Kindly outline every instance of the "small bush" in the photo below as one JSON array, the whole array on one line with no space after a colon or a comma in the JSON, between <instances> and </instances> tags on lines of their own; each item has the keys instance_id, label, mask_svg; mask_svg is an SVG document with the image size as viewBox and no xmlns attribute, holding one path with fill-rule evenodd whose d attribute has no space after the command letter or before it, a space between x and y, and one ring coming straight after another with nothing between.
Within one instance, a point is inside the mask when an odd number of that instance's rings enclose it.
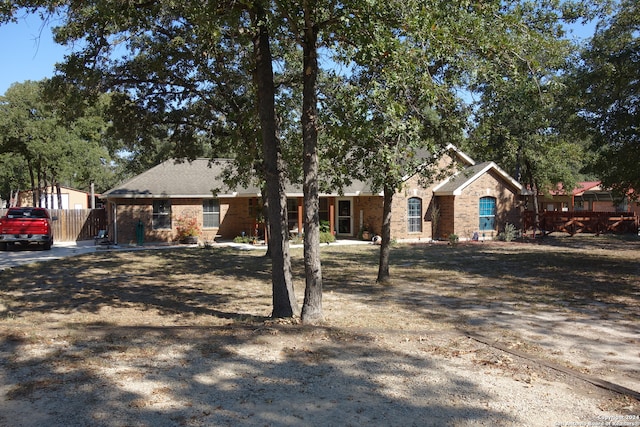
<instances>
[{"instance_id":1,"label":"small bush","mask_svg":"<svg viewBox=\"0 0 640 427\"><path fill-rule=\"evenodd\" d=\"M292 235L290 238L290 244L303 244L304 240L303 236L299 234L295 234L297 235Z\"/></svg>"},{"instance_id":2,"label":"small bush","mask_svg":"<svg viewBox=\"0 0 640 427\"><path fill-rule=\"evenodd\" d=\"M330 222L326 220L320 220L319 224L320 232L323 233L329 233L331 232L330 227Z\"/></svg>"},{"instance_id":3,"label":"small bush","mask_svg":"<svg viewBox=\"0 0 640 427\"><path fill-rule=\"evenodd\" d=\"M514 225L509 223L508 222L505 226L505 230L498 235L498 239L502 241L509 242L513 241L516 237L517 231Z\"/></svg>"},{"instance_id":4,"label":"small bush","mask_svg":"<svg viewBox=\"0 0 640 427\"><path fill-rule=\"evenodd\" d=\"M459 239L458 235L454 234L450 234L448 237L449 243L450 245L454 246L458 244L459 243Z\"/></svg>"},{"instance_id":5,"label":"small bush","mask_svg":"<svg viewBox=\"0 0 640 427\"><path fill-rule=\"evenodd\" d=\"M321 231L319 237L320 243L331 243L336 241L335 237L332 232L326 231Z\"/></svg>"},{"instance_id":6,"label":"small bush","mask_svg":"<svg viewBox=\"0 0 640 427\"><path fill-rule=\"evenodd\" d=\"M236 236L233 241L235 242L233 243L248 243L252 242L253 238L245 235L246 236Z\"/></svg>"}]
</instances>

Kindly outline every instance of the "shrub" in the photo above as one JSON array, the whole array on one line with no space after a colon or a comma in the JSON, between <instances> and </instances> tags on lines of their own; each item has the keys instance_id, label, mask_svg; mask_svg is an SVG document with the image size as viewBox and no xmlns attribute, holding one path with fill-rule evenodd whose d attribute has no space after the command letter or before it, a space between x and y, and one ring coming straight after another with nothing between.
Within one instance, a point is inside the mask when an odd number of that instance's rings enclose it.
<instances>
[{"instance_id":1,"label":"shrub","mask_svg":"<svg viewBox=\"0 0 640 427\"><path fill-rule=\"evenodd\" d=\"M249 236L243 235L245 236L236 236L233 241L235 242L233 243L249 243L253 241L253 238Z\"/></svg>"},{"instance_id":2,"label":"shrub","mask_svg":"<svg viewBox=\"0 0 640 427\"><path fill-rule=\"evenodd\" d=\"M332 232L326 231L321 231L319 237L320 243L331 243L336 241L335 237Z\"/></svg>"},{"instance_id":3,"label":"shrub","mask_svg":"<svg viewBox=\"0 0 640 427\"><path fill-rule=\"evenodd\" d=\"M506 242L510 242L514 240L516 236L517 231L514 225L508 222L505 226L505 230L498 235L498 239Z\"/></svg>"},{"instance_id":4,"label":"shrub","mask_svg":"<svg viewBox=\"0 0 640 427\"><path fill-rule=\"evenodd\" d=\"M180 217L176 218L176 228L179 241L188 237L197 237L200 233L200 227L196 218L188 216Z\"/></svg>"},{"instance_id":5,"label":"shrub","mask_svg":"<svg viewBox=\"0 0 640 427\"><path fill-rule=\"evenodd\" d=\"M303 237L302 235L297 234L290 236L290 244L301 244L304 242Z\"/></svg>"},{"instance_id":6,"label":"shrub","mask_svg":"<svg viewBox=\"0 0 640 427\"><path fill-rule=\"evenodd\" d=\"M325 232L329 233L331 232L330 227L330 222L326 220L320 220L319 225L320 231L321 233L325 233Z\"/></svg>"},{"instance_id":7,"label":"shrub","mask_svg":"<svg viewBox=\"0 0 640 427\"><path fill-rule=\"evenodd\" d=\"M459 240L459 239L458 235L454 234L450 234L448 237L449 243L450 245L454 246L458 244Z\"/></svg>"}]
</instances>

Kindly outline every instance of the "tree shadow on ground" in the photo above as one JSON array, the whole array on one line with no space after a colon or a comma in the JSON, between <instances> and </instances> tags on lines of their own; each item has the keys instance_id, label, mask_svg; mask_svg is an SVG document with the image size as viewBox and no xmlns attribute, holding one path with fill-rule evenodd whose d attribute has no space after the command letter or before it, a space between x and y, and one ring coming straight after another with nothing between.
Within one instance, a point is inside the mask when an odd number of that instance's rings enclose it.
<instances>
[{"instance_id":1,"label":"tree shadow on ground","mask_svg":"<svg viewBox=\"0 0 640 427\"><path fill-rule=\"evenodd\" d=\"M472 420L491 425L496 419L513 424L505 415L477 404L488 398L478 382L442 368L432 359L374 345L369 338L343 329L264 326L271 298L270 260L260 254L217 249L212 251L182 249L178 250L94 254L3 271L2 321L5 325L0 348L6 394L4 414L29 414L22 425L72 425L67 416L75 413L81 420L76 425L137 425L142 418L149 425L235 425L239 423L262 425L323 425L322 417L339 413L333 424L418 425L442 425L448 420ZM393 284L382 286L375 283L377 252L369 248L348 250L334 249L322 253L326 290L345 296L346 301L361 302L381 316L401 309L412 315L412 327L421 328L438 316L462 327L492 324L491 314L509 309L512 303L547 305L593 317L600 310L575 301L605 293L601 300L608 307L619 297L638 299L637 290L628 280L639 266L612 259L609 252L572 255L550 250L534 252L516 245L488 246L402 246L393 250ZM126 310L141 315L150 310L162 314L156 322L187 316L181 327L139 326L142 320L102 318L104 309ZM591 290L583 290L579 283L602 269L617 289L596 283ZM294 252L294 269L298 281L304 271L300 252ZM211 323L199 328L196 319L226 319L225 326ZM574 272L568 282L555 283L574 266L586 271ZM57 325L36 322L46 322L50 313L56 314ZM469 322L467 312L487 313ZM28 324L20 329L11 319L23 319ZM557 300L562 294L575 300ZM86 314L93 320L84 320L77 314ZM401 382L409 377L420 381Z\"/></svg>"},{"instance_id":2,"label":"tree shadow on ground","mask_svg":"<svg viewBox=\"0 0 640 427\"><path fill-rule=\"evenodd\" d=\"M633 248L622 252L619 246L606 245L598 241L594 250L593 246L568 247L557 244L544 247L519 243L505 244L482 243L462 244L453 247L441 244L403 245L393 249L391 258L392 274L392 287L375 284L376 270L361 267L374 259L378 253L341 253L339 257L327 256L323 261L326 282L331 290L352 293L374 301L379 300L388 303L390 298L398 302L405 301L410 304L444 304L451 308L501 302L527 304L544 304L599 317L604 309L630 313L635 312L640 304L640 283L635 279L640 273L639 242L632 242Z\"/></svg>"},{"instance_id":3,"label":"tree shadow on ground","mask_svg":"<svg viewBox=\"0 0 640 427\"><path fill-rule=\"evenodd\" d=\"M62 313L74 311L93 313L99 313L102 308L129 308L136 305L141 311L154 310L169 314L174 313L194 315L208 315L223 318L233 318L254 315L247 311L227 311L216 308L246 297L259 298L270 295L270 286L266 285L270 279L268 260L263 257L245 255L241 256L231 251L198 251L183 249L173 250L95 253L58 261L52 261L14 268L2 273L5 292L12 295L11 302L13 316L31 312L45 313L56 312ZM252 282L259 285L245 288L246 293L239 292L235 284Z\"/></svg>"},{"instance_id":4,"label":"tree shadow on ground","mask_svg":"<svg viewBox=\"0 0 640 427\"><path fill-rule=\"evenodd\" d=\"M47 345L16 336L4 336L0 344L5 373L3 381L6 391L0 423L10 423L18 413L21 426L138 425L152 426L203 425L313 426L318 425L454 425L458 423L512 425L517 421L482 404L492 397L472 380L447 370L425 357L415 357L399 351L380 349L367 337L328 328L305 328L280 326L258 327L254 324L216 328L192 328L120 327L102 324L87 327L83 334L56 338ZM43 346L40 356L34 347Z\"/></svg>"}]
</instances>

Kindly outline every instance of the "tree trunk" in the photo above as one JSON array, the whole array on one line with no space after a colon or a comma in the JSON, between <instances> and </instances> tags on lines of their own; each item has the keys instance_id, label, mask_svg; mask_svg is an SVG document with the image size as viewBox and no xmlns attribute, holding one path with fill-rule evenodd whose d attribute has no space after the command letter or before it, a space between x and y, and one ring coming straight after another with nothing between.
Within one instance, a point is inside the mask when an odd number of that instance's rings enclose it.
<instances>
[{"instance_id":1,"label":"tree trunk","mask_svg":"<svg viewBox=\"0 0 640 427\"><path fill-rule=\"evenodd\" d=\"M378 276L376 281L379 283L383 283L388 282L390 278L389 261L391 245L391 216L392 202L395 191L386 184L383 191L383 208L382 239L380 251Z\"/></svg>"},{"instance_id":2,"label":"tree trunk","mask_svg":"<svg viewBox=\"0 0 640 427\"><path fill-rule=\"evenodd\" d=\"M305 2L305 26L303 39L303 102L302 115L303 145L303 161L304 181L303 185L304 203L304 236L305 296L302 311L302 322L306 324L315 324L324 321L322 306L322 276L320 254L319 202L318 187L318 163L317 142L318 138L317 121L317 97L316 86L318 71L317 48L317 28L314 23L312 6Z\"/></svg>"},{"instance_id":3,"label":"tree trunk","mask_svg":"<svg viewBox=\"0 0 640 427\"><path fill-rule=\"evenodd\" d=\"M32 194L32 206L37 207L35 206L39 206L37 203L38 198L37 200L38 195L36 189L36 181L34 172L32 162L28 160L27 162L28 164L28 168L31 186ZM19 201L17 199L16 202L16 207Z\"/></svg>"},{"instance_id":4,"label":"tree trunk","mask_svg":"<svg viewBox=\"0 0 640 427\"><path fill-rule=\"evenodd\" d=\"M62 198L61 187L59 181L56 181L56 189L58 204L58 209L62 209L63 208L62 203Z\"/></svg>"},{"instance_id":5,"label":"tree trunk","mask_svg":"<svg viewBox=\"0 0 640 427\"><path fill-rule=\"evenodd\" d=\"M39 202L39 207L49 208L48 207L47 182L45 172L39 169L38 174L38 180ZM44 207L43 204L43 199L44 201Z\"/></svg>"},{"instance_id":6,"label":"tree trunk","mask_svg":"<svg viewBox=\"0 0 640 427\"><path fill-rule=\"evenodd\" d=\"M273 306L272 317L291 317L299 312L295 298L292 278L288 236L286 194L284 188L284 163L277 131L275 111L275 89L273 77L272 58L270 47L270 40L265 11L261 2L257 2L254 11L253 21L258 30L253 39L255 62L255 68L254 75L257 92L258 111L260 119L264 156L265 176L267 191L272 258L272 294Z\"/></svg>"},{"instance_id":7,"label":"tree trunk","mask_svg":"<svg viewBox=\"0 0 640 427\"><path fill-rule=\"evenodd\" d=\"M20 192L19 188L20 187L16 188L15 193L11 190L9 202L8 206L6 206L7 208L12 207L16 207L18 202L19 192Z\"/></svg>"},{"instance_id":8,"label":"tree trunk","mask_svg":"<svg viewBox=\"0 0 640 427\"><path fill-rule=\"evenodd\" d=\"M532 173L533 169L531 163L527 161L525 165L527 169L527 176L531 190L533 194L533 208L534 214L533 237L535 238L537 231L540 230L540 213L538 199L538 188ZM544 238L544 231L542 235Z\"/></svg>"},{"instance_id":9,"label":"tree trunk","mask_svg":"<svg viewBox=\"0 0 640 427\"><path fill-rule=\"evenodd\" d=\"M537 187L531 179L530 184L533 195L533 208L534 212L533 237L535 238L537 231L540 230L540 213L538 197L537 191ZM542 236L544 237L544 232L542 232Z\"/></svg>"},{"instance_id":10,"label":"tree trunk","mask_svg":"<svg viewBox=\"0 0 640 427\"><path fill-rule=\"evenodd\" d=\"M264 219L265 229L265 239L267 247L267 250L264 256L270 258L272 253L271 252L271 243L269 213L269 207L268 198L266 197L267 193L266 188L262 188L262 204L263 202L262 210Z\"/></svg>"}]
</instances>

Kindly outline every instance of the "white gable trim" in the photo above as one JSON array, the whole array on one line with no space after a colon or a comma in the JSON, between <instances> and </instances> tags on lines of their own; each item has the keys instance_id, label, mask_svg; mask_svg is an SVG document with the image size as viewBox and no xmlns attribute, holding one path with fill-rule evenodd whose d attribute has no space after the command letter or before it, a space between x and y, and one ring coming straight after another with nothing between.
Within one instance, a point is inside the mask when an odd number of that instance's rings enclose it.
<instances>
[{"instance_id":1,"label":"white gable trim","mask_svg":"<svg viewBox=\"0 0 640 427\"><path fill-rule=\"evenodd\" d=\"M445 148L445 151L453 151L461 158L471 166L475 165L476 163L473 159L466 154L453 144L449 143Z\"/></svg>"},{"instance_id":2,"label":"white gable trim","mask_svg":"<svg viewBox=\"0 0 640 427\"><path fill-rule=\"evenodd\" d=\"M453 151L462 160L467 163L467 166L472 166L477 163L470 157L453 144L449 143L444 149L443 153L445 153ZM418 167L417 171L411 174L408 174L402 177L401 181L405 182L415 175L421 172L422 169L432 165L430 162L424 162ZM434 158L438 159L439 157L435 153Z\"/></svg>"},{"instance_id":3,"label":"white gable trim","mask_svg":"<svg viewBox=\"0 0 640 427\"><path fill-rule=\"evenodd\" d=\"M476 180L489 171L492 170L496 171L502 178L515 188L517 189L520 194L525 194L526 192L523 186L495 164L494 162L490 162L481 169L461 182L455 189L447 191L439 191L440 189L452 180L461 176L465 171L461 171L453 175L436 186L433 191L434 195L455 195L453 196L461 195L463 190L470 185Z\"/></svg>"}]
</instances>

